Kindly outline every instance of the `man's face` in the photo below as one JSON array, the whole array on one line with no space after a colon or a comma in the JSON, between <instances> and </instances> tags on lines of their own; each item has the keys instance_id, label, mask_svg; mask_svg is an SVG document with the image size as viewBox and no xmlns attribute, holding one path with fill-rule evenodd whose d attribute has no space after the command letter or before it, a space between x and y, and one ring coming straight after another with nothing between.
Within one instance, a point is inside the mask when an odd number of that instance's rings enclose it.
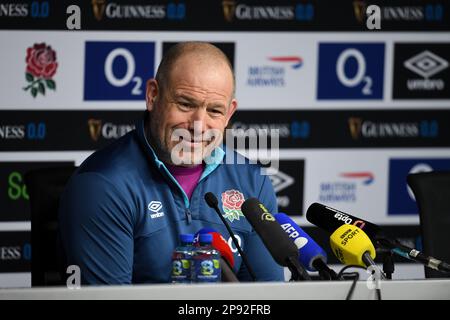
<instances>
[{"instance_id":1,"label":"man's face","mask_svg":"<svg viewBox=\"0 0 450 320\"><path fill-rule=\"evenodd\" d=\"M166 86L162 92L159 86L153 78L147 82L147 109L151 112L150 130L154 145L161 160L176 165L190 166L198 164L211 153L214 148L222 142L222 134L236 108L237 103L233 96L233 79L229 67L223 62L199 60L194 56L189 54L180 58L175 64L168 78Z\"/></svg>"}]
</instances>

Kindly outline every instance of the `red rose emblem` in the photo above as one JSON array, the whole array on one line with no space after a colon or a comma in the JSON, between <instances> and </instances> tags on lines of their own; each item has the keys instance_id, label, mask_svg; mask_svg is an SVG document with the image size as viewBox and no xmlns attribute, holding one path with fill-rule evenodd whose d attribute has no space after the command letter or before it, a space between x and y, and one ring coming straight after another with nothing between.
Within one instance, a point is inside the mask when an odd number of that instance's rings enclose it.
<instances>
[{"instance_id":1,"label":"red rose emblem","mask_svg":"<svg viewBox=\"0 0 450 320\"><path fill-rule=\"evenodd\" d=\"M223 193L222 194L222 200L223 206L229 209L231 209L240 210L242 205L245 200L243 194L240 192L236 190L228 190Z\"/></svg>"},{"instance_id":2,"label":"red rose emblem","mask_svg":"<svg viewBox=\"0 0 450 320\"><path fill-rule=\"evenodd\" d=\"M228 190L222 193L222 207L224 211L224 217L228 219L232 222L235 220L240 220L240 217L244 216L241 210L241 207L245 200L243 195L240 191L232 189L233 190Z\"/></svg>"},{"instance_id":3,"label":"red rose emblem","mask_svg":"<svg viewBox=\"0 0 450 320\"><path fill-rule=\"evenodd\" d=\"M50 79L56 72L58 64L56 61L56 52L49 46L44 43L34 44L34 46L27 49L27 55L26 59L27 67L26 71L36 77L42 77L45 79Z\"/></svg>"},{"instance_id":4,"label":"red rose emblem","mask_svg":"<svg viewBox=\"0 0 450 320\"><path fill-rule=\"evenodd\" d=\"M56 52L49 46L44 43L39 43L27 49L26 62L27 63L25 77L28 85L22 89L26 91L30 90L31 95L35 98L38 93L45 95L47 89L55 90L56 84L52 78L55 74L58 66L56 59Z\"/></svg>"}]
</instances>

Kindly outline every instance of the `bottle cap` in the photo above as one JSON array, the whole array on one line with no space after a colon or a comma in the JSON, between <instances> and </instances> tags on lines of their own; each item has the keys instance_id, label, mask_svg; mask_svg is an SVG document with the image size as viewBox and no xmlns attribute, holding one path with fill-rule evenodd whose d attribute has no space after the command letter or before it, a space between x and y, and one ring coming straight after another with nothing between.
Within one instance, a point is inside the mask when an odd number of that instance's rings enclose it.
<instances>
[{"instance_id":1,"label":"bottle cap","mask_svg":"<svg viewBox=\"0 0 450 320\"><path fill-rule=\"evenodd\" d=\"M180 241L183 243L193 243L194 239L194 235L192 234L180 234Z\"/></svg>"},{"instance_id":2,"label":"bottle cap","mask_svg":"<svg viewBox=\"0 0 450 320\"><path fill-rule=\"evenodd\" d=\"M213 239L212 235L208 233L204 234L200 234L199 236L199 240L200 244L211 244Z\"/></svg>"}]
</instances>

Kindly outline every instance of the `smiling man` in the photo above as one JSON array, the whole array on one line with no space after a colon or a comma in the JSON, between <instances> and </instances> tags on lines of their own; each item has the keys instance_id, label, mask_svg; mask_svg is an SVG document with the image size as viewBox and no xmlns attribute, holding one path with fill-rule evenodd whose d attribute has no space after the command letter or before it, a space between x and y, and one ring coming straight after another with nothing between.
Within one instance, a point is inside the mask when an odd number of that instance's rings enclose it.
<instances>
[{"instance_id":1,"label":"smiling man","mask_svg":"<svg viewBox=\"0 0 450 320\"><path fill-rule=\"evenodd\" d=\"M214 46L197 43L186 43L167 53L159 68L155 79L148 80L147 87L147 108L151 115L150 120L147 124L148 136L152 137L152 146L162 161L187 166L192 166L200 163L222 141L222 134L237 106L237 102L234 98L234 79L231 65L225 55Z\"/></svg>"},{"instance_id":2,"label":"smiling man","mask_svg":"<svg viewBox=\"0 0 450 320\"><path fill-rule=\"evenodd\" d=\"M230 163L224 163L226 152L232 152L235 158L240 157L232 150L227 150L223 144L223 133L237 107L237 102L234 96L235 82L231 64L223 53L216 46L201 42L185 42L173 46L162 59L155 78L147 81L146 102L147 110L142 120L136 124L136 129L87 158L70 180L62 197L59 212L61 237L69 265L79 265L83 284L117 284L169 282L171 272L171 253L178 244L179 234L194 233L205 227L215 229L227 239L235 256L234 270L241 281L249 281L251 278L219 217L203 200L206 193L211 192L218 196L219 204L247 255L258 281L284 281L283 269L275 263L258 236L244 217L240 208L245 198L257 197L273 212L277 212L276 198L269 177L261 175L260 167L241 160Z\"/></svg>"}]
</instances>

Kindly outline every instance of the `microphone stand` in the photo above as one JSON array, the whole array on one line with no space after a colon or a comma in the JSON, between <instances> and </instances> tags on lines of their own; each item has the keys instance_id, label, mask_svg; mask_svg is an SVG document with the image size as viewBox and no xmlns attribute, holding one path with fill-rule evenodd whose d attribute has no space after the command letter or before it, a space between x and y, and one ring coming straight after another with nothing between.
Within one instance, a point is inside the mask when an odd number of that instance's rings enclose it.
<instances>
[{"instance_id":1,"label":"microphone stand","mask_svg":"<svg viewBox=\"0 0 450 320\"><path fill-rule=\"evenodd\" d=\"M307 272L301 264L299 263L298 258L290 256L290 257L286 258L286 262L287 266L291 273L291 277L290 281L311 280L311 278Z\"/></svg>"},{"instance_id":2,"label":"microphone stand","mask_svg":"<svg viewBox=\"0 0 450 320\"><path fill-rule=\"evenodd\" d=\"M232 240L240 255L241 255L242 261L247 269L248 272L252 280L252 281L256 281L256 276L248 261L247 257L243 252L231 228L221 213L221 212L218 206L218 201L214 194L210 192L209 192L205 194L205 200L208 205L209 206L214 209L229 233Z\"/></svg>"},{"instance_id":3,"label":"microphone stand","mask_svg":"<svg viewBox=\"0 0 450 320\"><path fill-rule=\"evenodd\" d=\"M318 258L317 257L312 264L314 268L318 271L319 275L319 277L323 280L339 280L337 274L334 270L330 269L322 259Z\"/></svg>"},{"instance_id":4,"label":"microphone stand","mask_svg":"<svg viewBox=\"0 0 450 320\"><path fill-rule=\"evenodd\" d=\"M382 254L383 258L383 272L385 273L386 279L392 280L392 275L394 271L395 268L393 258L393 254L391 250L383 250Z\"/></svg>"},{"instance_id":5,"label":"microphone stand","mask_svg":"<svg viewBox=\"0 0 450 320\"><path fill-rule=\"evenodd\" d=\"M391 280L392 279L392 275L394 271L395 267L394 265L393 254L392 249L388 248L380 243L379 239L378 238L376 242L377 246L377 250L376 248L377 254L378 254L382 257L383 265L383 271L387 279Z\"/></svg>"},{"instance_id":6,"label":"microphone stand","mask_svg":"<svg viewBox=\"0 0 450 320\"><path fill-rule=\"evenodd\" d=\"M450 264L430 256L427 256L419 251L413 248L411 248L402 244L397 240L391 240L384 238L380 238L376 241L381 245L388 249L393 253L403 257L407 259L415 261L421 263L427 267L436 270L446 273L450 273Z\"/></svg>"},{"instance_id":7,"label":"microphone stand","mask_svg":"<svg viewBox=\"0 0 450 320\"><path fill-rule=\"evenodd\" d=\"M371 257L368 251L367 251L363 254L362 259L362 260L368 267L371 266L379 272L381 280L386 280L386 276L384 274L379 268Z\"/></svg>"}]
</instances>

